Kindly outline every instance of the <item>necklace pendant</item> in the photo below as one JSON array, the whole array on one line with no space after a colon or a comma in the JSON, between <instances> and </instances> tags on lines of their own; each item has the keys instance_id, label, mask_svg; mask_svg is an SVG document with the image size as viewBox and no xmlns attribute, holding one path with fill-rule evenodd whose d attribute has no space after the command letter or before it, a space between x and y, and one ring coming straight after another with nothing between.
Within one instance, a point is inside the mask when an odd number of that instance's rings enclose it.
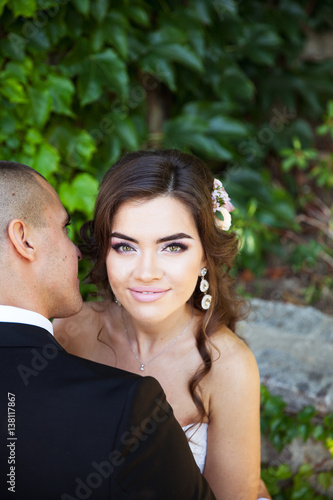
<instances>
[{"instance_id":1,"label":"necklace pendant","mask_svg":"<svg viewBox=\"0 0 333 500\"><path fill-rule=\"evenodd\" d=\"M144 369L145 365L143 364L141 364L140 370L143 371L144 371Z\"/></svg>"}]
</instances>

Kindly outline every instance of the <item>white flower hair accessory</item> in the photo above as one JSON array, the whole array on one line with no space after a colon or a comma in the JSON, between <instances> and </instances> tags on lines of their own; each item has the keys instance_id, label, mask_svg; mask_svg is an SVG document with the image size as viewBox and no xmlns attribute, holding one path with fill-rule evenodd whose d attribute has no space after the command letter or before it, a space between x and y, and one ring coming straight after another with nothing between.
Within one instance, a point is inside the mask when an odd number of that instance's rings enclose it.
<instances>
[{"instance_id":1,"label":"white flower hair accessory","mask_svg":"<svg viewBox=\"0 0 333 500\"><path fill-rule=\"evenodd\" d=\"M223 218L222 220L216 217L216 223L221 229L226 231L230 228L231 224L231 217L230 212L234 210L235 208L231 202L231 201L221 182L217 179L214 179L214 189L212 193L213 213L220 212Z\"/></svg>"}]
</instances>

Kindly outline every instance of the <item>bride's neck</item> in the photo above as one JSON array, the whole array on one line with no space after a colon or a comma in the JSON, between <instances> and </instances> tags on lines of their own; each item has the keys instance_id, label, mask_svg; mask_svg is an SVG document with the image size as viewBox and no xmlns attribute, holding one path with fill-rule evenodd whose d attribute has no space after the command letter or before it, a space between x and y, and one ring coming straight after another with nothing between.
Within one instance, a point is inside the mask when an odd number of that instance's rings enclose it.
<instances>
[{"instance_id":1,"label":"bride's neck","mask_svg":"<svg viewBox=\"0 0 333 500\"><path fill-rule=\"evenodd\" d=\"M155 346L168 343L181 334L190 322L193 315L193 311L190 307L186 306L183 311L168 318L162 321L154 323L150 322L142 322L135 319L125 310L123 310L122 318L124 325L124 329L126 328L130 341L142 350L149 350Z\"/></svg>"}]
</instances>

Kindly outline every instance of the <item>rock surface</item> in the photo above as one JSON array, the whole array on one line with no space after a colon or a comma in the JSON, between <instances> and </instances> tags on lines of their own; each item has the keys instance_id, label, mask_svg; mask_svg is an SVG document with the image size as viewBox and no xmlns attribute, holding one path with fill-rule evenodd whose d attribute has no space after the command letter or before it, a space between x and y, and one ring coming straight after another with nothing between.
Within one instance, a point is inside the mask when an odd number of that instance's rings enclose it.
<instances>
[{"instance_id":1,"label":"rock surface","mask_svg":"<svg viewBox=\"0 0 333 500\"><path fill-rule=\"evenodd\" d=\"M297 306L287 303L267 301L254 298L251 302L251 312L247 320L240 323L237 331L247 342L258 362L262 383L267 386L271 393L282 396L287 405L286 411L294 413L309 404L317 408L322 416L333 411L333 316L326 315L311 307ZM267 466L289 465L294 474L304 462L312 465L314 471L333 471L333 460L328 450L321 442L317 442L310 438L305 443L299 439L294 439L280 454L266 438L262 436L262 446L261 461ZM328 491L320 489L316 492L323 494L328 498L333 499L333 483ZM313 476L310 481L317 491L316 480Z\"/></svg>"},{"instance_id":2,"label":"rock surface","mask_svg":"<svg viewBox=\"0 0 333 500\"><path fill-rule=\"evenodd\" d=\"M251 299L251 312L247 320L240 323L237 331L247 342L254 354L258 363L262 383L267 386L272 394L282 396L291 412L298 411L306 405L313 405L322 415L333 411L333 317L326 315L311 307L296 306L292 304L268 301L260 299Z\"/></svg>"}]
</instances>

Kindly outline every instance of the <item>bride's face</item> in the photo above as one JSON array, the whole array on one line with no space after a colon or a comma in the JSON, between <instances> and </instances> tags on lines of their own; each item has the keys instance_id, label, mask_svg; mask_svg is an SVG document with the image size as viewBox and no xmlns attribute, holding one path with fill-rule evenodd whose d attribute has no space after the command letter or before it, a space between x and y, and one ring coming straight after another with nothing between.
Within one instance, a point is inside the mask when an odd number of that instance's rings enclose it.
<instances>
[{"instance_id":1,"label":"bride's face","mask_svg":"<svg viewBox=\"0 0 333 500\"><path fill-rule=\"evenodd\" d=\"M173 198L165 196L160 196L151 200L125 202L119 209L114 218L110 246L106 261L107 271L110 284L115 295L132 317L140 321L153 323L165 320L180 311L185 310L185 304L191 296L195 288L201 270L205 265L204 253L198 232L192 215L187 207L181 202Z\"/></svg>"}]
</instances>

